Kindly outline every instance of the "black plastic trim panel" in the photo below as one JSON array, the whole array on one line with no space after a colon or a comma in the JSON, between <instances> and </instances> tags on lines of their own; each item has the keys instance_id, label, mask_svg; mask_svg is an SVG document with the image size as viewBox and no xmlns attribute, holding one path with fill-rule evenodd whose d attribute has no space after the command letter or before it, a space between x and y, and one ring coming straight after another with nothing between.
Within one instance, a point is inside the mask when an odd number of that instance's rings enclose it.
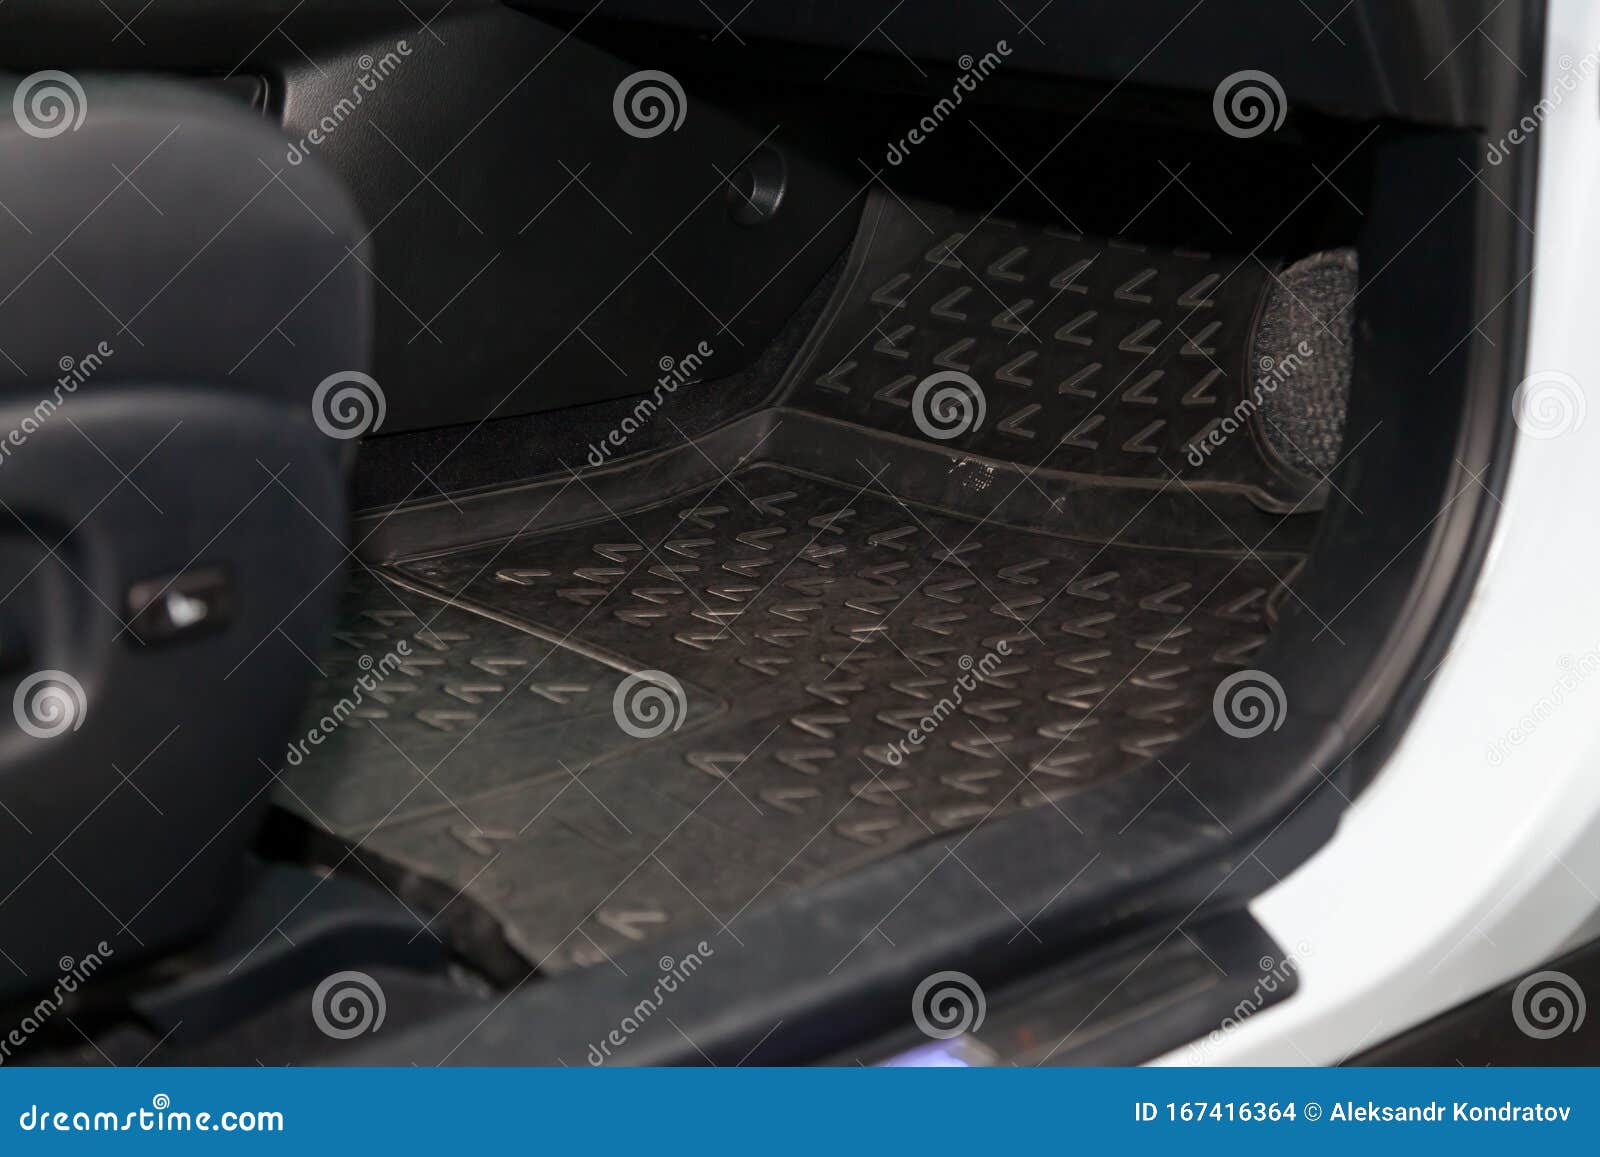
<instances>
[{"instance_id":1,"label":"black plastic trim panel","mask_svg":"<svg viewBox=\"0 0 1600 1157\"><path fill-rule=\"evenodd\" d=\"M892 75L899 86L917 83L901 57L952 62L965 55L980 56L1002 38L1010 50L1006 68L1049 76L1210 93L1224 77L1241 70L1262 70L1278 78L1293 103L1346 116L1395 118L1455 126L1481 125L1489 114L1491 95L1480 81L1492 55L1516 36L1516 15L1490 0L1309 0L1300 4L1263 0L1140 0L1022 0L1001 6L982 0L902 5L892 0L816 0L803 4L748 4L741 0L697 4L666 0L611 0L596 13L591 0L513 0L519 7L574 19L623 28L630 23L683 30L708 39L736 69L748 43L762 41L813 46L830 77L870 83L875 75Z\"/></svg>"}]
</instances>

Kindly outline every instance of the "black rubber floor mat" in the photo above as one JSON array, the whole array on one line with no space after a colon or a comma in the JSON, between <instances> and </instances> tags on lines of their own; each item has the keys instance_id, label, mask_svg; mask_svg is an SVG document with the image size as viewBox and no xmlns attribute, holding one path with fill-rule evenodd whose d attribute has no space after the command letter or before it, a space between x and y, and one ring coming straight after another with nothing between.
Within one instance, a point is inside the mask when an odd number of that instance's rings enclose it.
<instances>
[{"instance_id":1,"label":"black rubber floor mat","mask_svg":"<svg viewBox=\"0 0 1600 1157\"><path fill-rule=\"evenodd\" d=\"M560 771L560 759L577 767L612 754L632 741L611 724L611 691L627 670L493 618L440 604L433 598L380 581L373 571L356 572L343 602L339 628L318 663L321 674L312 693L313 714L287 751L280 795L320 829L356 841L381 826L436 813L469 834L482 830L459 809L460 802ZM696 695L689 719L710 715L710 696ZM501 569L505 581L515 581L515 569Z\"/></svg>"},{"instance_id":2,"label":"black rubber floor mat","mask_svg":"<svg viewBox=\"0 0 1600 1157\"><path fill-rule=\"evenodd\" d=\"M1025 807L1053 808L1067 831L1104 820L1073 814L1073 793L1159 757L1206 713L1225 673L1248 666L1304 553L1309 495L1273 460L1248 420L1192 464L1187 444L1217 427L1246 395L1249 341L1266 274L1260 265L1104 243L875 198L830 307L765 408L682 444L557 477L376 514L358 526L382 577L360 576L318 691L307 738L292 752L279 803L435 896L485 912L528 961L549 972L593 962L681 923L728 925L768 891L817 883L918 841ZM915 392L931 373L967 374L988 414L952 438Z\"/></svg>"},{"instance_id":3,"label":"black rubber floor mat","mask_svg":"<svg viewBox=\"0 0 1600 1157\"><path fill-rule=\"evenodd\" d=\"M493 914L512 943L546 971L592 962L679 922L730 921L768 890L812 884L941 831L967 827L1021 806L1052 806L1073 827L1072 792L1154 757L1209 710L1214 686L1265 641L1271 609L1299 556L1103 545L952 514L907 500L867 473L853 486L771 463L737 466L713 483L676 491L648 460L615 469L608 481L612 509L602 517L397 565L394 591L367 581L354 595L318 708L326 713L364 664L407 640L417 656L383 683L380 710L354 713L292 771L280 801L380 859L424 875ZM557 524L595 494L572 479L526 493L524 503Z\"/></svg>"},{"instance_id":4,"label":"black rubber floor mat","mask_svg":"<svg viewBox=\"0 0 1600 1157\"><path fill-rule=\"evenodd\" d=\"M1307 480L1284 468L1251 419L1256 401L1239 408L1273 367L1253 362L1249 342L1269 284L1268 266L1253 258L1171 250L974 216L938 204L902 201L880 193L870 201L838 295L786 380L785 404L908 437L946 439L950 448L1035 467L1115 479L1182 479L1190 485L1247 489L1264 505L1283 510L1307 499ZM916 405L918 388L931 374L968 374L982 399L941 414L929 413L935 392ZM1192 452L1231 417L1243 430L1203 453Z\"/></svg>"}]
</instances>

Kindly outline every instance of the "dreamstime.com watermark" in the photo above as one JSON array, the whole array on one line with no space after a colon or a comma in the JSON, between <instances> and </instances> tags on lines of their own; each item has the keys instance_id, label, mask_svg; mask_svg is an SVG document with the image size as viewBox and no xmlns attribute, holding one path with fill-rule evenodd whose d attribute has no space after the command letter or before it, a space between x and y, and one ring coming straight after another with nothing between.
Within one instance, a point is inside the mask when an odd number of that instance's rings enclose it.
<instances>
[{"instance_id":1,"label":"dreamstime.com watermark","mask_svg":"<svg viewBox=\"0 0 1600 1157\"><path fill-rule=\"evenodd\" d=\"M944 721L961 707L967 696L989 679L1005 657L1011 654L1008 640L1000 639L992 651L987 652L975 661L970 655L962 655L957 662L962 672L951 685L949 690L907 732L905 738L889 743L885 757L892 766L899 766L914 749L919 748Z\"/></svg>"},{"instance_id":2,"label":"dreamstime.com watermark","mask_svg":"<svg viewBox=\"0 0 1600 1157\"><path fill-rule=\"evenodd\" d=\"M366 96L376 91L380 84L394 73L413 51L406 39L397 40L394 48L375 58L370 54L364 54L357 59L358 74L351 85L349 95L343 96L296 141L289 143L286 159L291 166L298 166L310 155L313 149L326 143L363 102Z\"/></svg>"},{"instance_id":3,"label":"dreamstime.com watermark","mask_svg":"<svg viewBox=\"0 0 1600 1157\"><path fill-rule=\"evenodd\" d=\"M81 83L69 73L53 70L46 70L30 74L18 84L13 97L13 116L20 129L29 136L40 139L49 139L70 131L75 132L83 125L87 112L87 99Z\"/></svg>"},{"instance_id":4,"label":"dreamstime.com watermark","mask_svg":"<svg viewBox=\"0 0 1600 1157\"><path fill-rule=\"evenodd\" d=\"M680 83L668 73L656 70L642 70L625 77L613 92L613 114L617 124L625 133L638 139L650 139L670 131L674 132L683 124L687 110L686 96Z\"/></svg>"},{"instance_id":5,"label":"dreamstime.com watermark","mask_svg":"<svg viewBox=\"0 0 1600 1157\"><path fill-rule=\"evenodd\" d=\"M1491 142L1486 151L1486 162L1492 166L1497 166L1503 162L1514 148L1530 139L1553 111L1561 106L1567 96L1577 91L1581 81L1593 76L1600 67L1600 52L1589 52L1575 63L1570 55L1564 54L1558 58L1558 72L1546 93L1528 114L1523 115L1511 129L1497 141Z\"/></svg>"},{"instance_id":6,"label":"dreamstime.com watermark","mask_svg":"<svg viewBox=\"0 0 1600 1157\"><path fill-rule=\"evenodd\" d=\"M382 424L386 415L386 397L380 385L369 375L361 371L347 370L329 375L320 382L313 392L311 403L313 421L324 434L337 440L349 440L377 430Z\"/></svg>"},{"instance_id":7,"label":"dreamstime.com watermark","mask_svg":"<svg viewBox=\"0 0 1600 1157\"><path fill-rule=\"evenodd\" d=\"M975 379L963 371L947 370L933 373L920 381L913 395L911 409L914 423L924 435L938 441L948 441L981 427L987 412L986 395Z\"/></svg>"},{"instance_id":8,"label":"dreamstime.com watermark","mask_svg":"<svg viewBox=\"0 0 1600 1157\"><path fill-rule=\"evenodd\" d=\"M1576 979L1561 971L1547 970L1528 975L1517 985L1512 998L1512 1018L1518 1029L1532 1039L1549 1039L1581 1029L1586 1017L1586 1001L1584 992Z\"/></svg>"},{"instance_id":9,"label":"dreamstime.com watermark","mask_svg":"<svg viewBox=\"0 0 1600 1157\"><path fill-rule=\"evenodd\" d=\"M1248 669L1233 673L1220 681L1213 695L1213 714L1218 725L1228 735L1237 739L1250 739L1281 728L1287 713L1286 694L1279 680L1267 672L1257 669Z\"/></svg>"},{"instance_id":10,"label":"dreamstime.com watermark","mask_svg":"<svg viewBox=\"0 0 1600 1157\"><path fill-rule=\"evenodd\" d=\"M613 715L620 729L633 738L650 739L681 728L686 718L688 709L686 693L680 681L664 671L647 670L630 674L620 682L613 695Z\"/></svg>"},{"instance_id":11,"label":"dreamstime.com watermark","mask_svg":"<svg viewBox=\"0 0 1600 1157\"><path fill-rule=\"evenodd\" d=\"M1508 758L1512 750L1528 740L1544 722L1554 715L1577 689L1600 671L1600 647L1576 656L1564 655L1557 661L1558 674L1550 689L1530 706L1513 725L1489 744L1487 758L1490 765L1498 767Z\"/></svg>"},{"instance_id":12,"label":"dreamstime.com watermark","mask_svg":"<svg viewBox=\"0 0 1600 1157\"><path fill-rule=\"evenodd\" d=\"M592 467L603 465L627 440L650 420L666 399L676 392L679 386L700 381L698 374L707 359L713 357L714 349L704 340L681 359L663 355L658 364L661 374L650 395L640 398L626 417L601 440L588 446L587 462Z\"/></svg>"},{"instance_id":13,"label":"dreamstime.com watermark","mask_svg":"<svg viewBox=\"0 0 1600 1157\"><path fill-rule=\"evenodd\" d=\"M374 661L370 654L362 654L357 662L363 671L345 696L341 697L306 733L303 739L296 739L290 743L285 758L288 765L298 767L309 753L310 748L319 746L354 714L370 696L377 692L385 680L397 670L403 668L412 651L408 640L399 640L393 649Z\"/></svg>"},{"instance_id":14,"label":"dreamstime.com watermark","mask_svg":"<svg viewBox=\"0 0 1600 1157\"><path fill-rule=\"evenodd\" d=\"M1280 359L1274 359L1269 355L1262 355L1258 364L1260 372L1249 396L1243 398L1233 406L1232 410L1191 442L1187 448L1186 459L1191 466L1198 467L1259 411L1265 402L1313 356L1314 350L1308 341L1301 340L1294 349Z\"/></svg>"},{"instance_id":15,"label":"dreamstime.com watermark","mask_svg":"<svg viewBox=\"0 0 1600 1157\"><path fill-rule=\"evenodd\" d=\"M1228 135L1241 139L1249 139L1278 129L1283 123L1287 110L1287 98L1282 86L1271 74L1257 70L1242 70L1225 77L1214 90L1213 113L1218 126Z\"/></svg>"},{"instance_id":16,"label":"dreamstime.com watermark","mask_svg":"<svg viewBox=\"0 0 1600 1157\"><path fill-rule=\"evenodd\" d=\"M313 1022L322 1033L332 1039L347 1040L380 1029L386 1017L387 1005L385 994L378 980L367 973L355 970L347 970L334 973L323 979L314 990L311 1001Z\"/></svg>"},{"instance_id":17,"label":"dreamstime.com watermark","mask_svg":"<svg viewBox=\"0 0 1600 1157\"><path fill-rule=\"evenodd\" d=\"M1194 1060L1205 1061L1215 1049L1253 1015L1274 1002L1274 998L1279 992L1292 988L1303 962L1312 955L1309 944L1303 940L1294 950L1280 959L1270 955L1263 955L1258 962L1258 974L1251 990L1242 997L1220 1024L1205 1037L1192 1043L1189 1047Z\"/></svg>"},{"instance_id":18,"label":"dreamstime.com watermark","mask_svg":"<svg viewBox=\"0 0 1600 1157\"><path fill-rule=\"evenodd\" d=\"M1550 440L1578 431L1584 425L1587 409L1586 394L1582 385L1571 375L1559 370L1545 369L1531 374L1520 383L1514 392L1512 401L1513 419L1522 435L1537 440Z\"/></svg>"},{"instance_id":19,"label":"dreamstime.com watermark","mask_svg":"<svg viewBox=\"0 0 1600 1157\"><path fill-rule=\"evenodd\" d=\"M116 350L103 339L89 352L77 358L65 354L57 364L61 372L49 396L40 400L30 414L26 416L0 440L0 466L4 465L16 450L21 448L62 406L68 397L76 393L78 388L93 377L114 354Z\"/></svg>"},{"instance_id":20,"label":"dreamstime.com watermark","mask_svg":"<svg viewBox=\"0 0 1600 1157\"><path fill-rule=\"evenodd\" d=\"M658 962L660 973L651 990L599 1043L590 1045L585 1058L591 1066L600 1066L611 1056L614 1050L623 1047L663 1005L667 997L674 993L715 954L708 942L701 940L694 949L679 960L664 955Z\"/></svg>"},{"instance_id":21,"label":"dreamstime.com watermark","mask_svg":"<svg viewBox=\"0 0 1600 1157\"><path fill-rule=\"evenodd\" d=\"M979 84L999 68L1012 51L1007 40L998 40L994 48L975 60L970 54L960 56L958 65L962 71L951 88L949 96L941 97L904 137L890 143L886 153L886 162L892 166L897 166L905 160L913 148L925 142L963 102L966 96L976 91Z\"/></svg>"},{"instance_id":22,"label":"dreamstime.com watermark","mask_svg":"<svg viewBox=\"0 0 1600 1157\"><path fill-rule=\"evenodd\" d=\"M117 1133L262 1132L281 1133L285 1131L284 1114L280 1111L239 1110L205 1111L172 1110L170 1095L158 1093L152 1097L150 1106L121 1112L104 1110L54 1110L33 1104L19 1115L18 1128L27 1133Z\"/></svg>"},{"instance_id":23,"label":"dreamstime.com watermark","mask_svg":"<svg viewBox=\"0 0 1600 1157\"><path fill-rule=\"evenodd\" d=\"M64 956L57 962L61 974L49 993L39 999L24 1015L21 1021L0 1040L0 1066L7 1062L17 1049L21 1049L106 962L115 952L108 942L102 940L85 956L75 961L71 956Z\"/></svg>"},{"instance_id":24,"label":"dreamstime.com watermark","mask_svg":"<svg viewBox=\"0 0 1600 1157\"><path fill-rule=\"evenodd\" d=\"M48 669L32 673L20 682L13 696L13 712L15 720L22 731L36 739L53 739L81 728L86 716L87 696L82 684L70 673L55 669Z\"/></svg>"},{"instance_id":25,"label":"dreamstime.com watermark","mask_svg":"<svg viewBox=\"0 0 1600 1157\"><path fill-rule=\"evenodd\" d=\"M933 1039L946 1040L981 1029L986 1017L986 997L978 981L966 973L949 970L931 974L919 983L912 996L912 1019L918 1030Z\"/></svg>"}]
</instances>

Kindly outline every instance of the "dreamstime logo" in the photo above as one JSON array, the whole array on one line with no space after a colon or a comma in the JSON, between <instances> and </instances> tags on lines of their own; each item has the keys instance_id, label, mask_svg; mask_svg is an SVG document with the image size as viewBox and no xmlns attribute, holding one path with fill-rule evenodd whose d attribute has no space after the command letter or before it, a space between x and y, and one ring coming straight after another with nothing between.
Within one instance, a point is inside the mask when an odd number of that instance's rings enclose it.
<instances>
[{"instance_id":1,"label":"dreamstime logo","mask_svg":"<svg viewBox=\"0 0 1600 1157\"><path fill-rule=\"evenodd\" d=\"M931 1038L947 1039L980 1029L986 1016L986 1000L980 985L973 977L958 971L942 971L926 977L917 987L912 997L912 1017L918 1029Z\"/></svg>"},{"instance_id":2,"label":"dreamstime logo","mask_svg":"<svg viewBox=\"0 0 1600 1157\"><path fill-rule=\"evenodd\" d=\"M355 680L348 693L335 702L306 732L304 737L293 740L286 750L286 761L290 766L299 767L308 756L312 747L318 747L351 717L356 717L369 696L382 701L382 685L396 670L405 670L411 651L409 640L399 640L393 649L376 660L368 653L363 653L356 662L362 673Z\"/></svg>"},{"instance_id":3,"label":"dreamstime logo","mask_svg":"<svg viewBox=\"0 0 1600 1157\"><path fill-rule=\"evenodd\" d=\"M963 705L966 696L991 679L1000 667L1003 659L1011 654L1009 640L999 639L993 651L987 652L975 662L970 655L962 655L956 663L962 672L951 685L950 690L933 705L906 733L906 738L889 744L884 757L890 765L899 767L914 749L920 747L945 720Z\"/></svg>"},{"instance_id":4,"label":"dreamstime logo","mask_svg":"<svg viewBox=\"0 0 1600 1157\"><path fill-rule=\"evenodd\" d=\"M1213 111L1217 124L1228 135L1242 139L1249 139L1280 128L1286 115L1287 101L1283 88L1272 75L1258 70L1243 70L1227 76L1215 89Z\"/></svg>"},{"instance_id":5,"label":"dreamstime logo","mask_svg":"<svg viewBox=\"0 0 1600 1157\"><path fill-rule=\"evenodd\" d=\"M1301 368L1314 352L1309 342L1302 339L1295 348L1278 360L1266 354L1258 359L1259 376L1250 396L1241 398L1223 418L1194 439L1186 449L1186 460L1195 467L1203 466L1208 456L1223 445L1262 408L1264 402Z\"/></svg>"},{"instance_id":6,"label":"dreamstime logo","mask_svg":"<svg viewBox=\"0 0 1600 1157\"><path fill-rule=\"evenodd\" d=\"M30 1038L41 1029L48 1020L63 1008L107 961L115 952L109 943L103 940L78 961L69 955L60 956L58 963L60 975L53 989L41 997L22 1017L19 1023L0 1039L0 1065L11 1059L13 1051L24 1047Z\"/></svg>"},{"instance_id":7,"label":"dreamstime logo","mask_svg":"<svg viewBox=\"0 0 1600 1157\"><path fill-rule=\"evenodd\" d=\"M313 421L324 434L339 440L348 440L376 430L381 426L386 414L386 400L383 390L372 377L359 371L347 370L331 374L317 386L312 399Z\"/></svg>"},{"instance_id":8,"label":"dreamstime logo","mask_svg":"<svg viewBox=\"0 0 1600 1157\"><path fill-rule=\"evenodd\" d=\"M20 683L14 695L13 707L15 719L24 732L36 738L49 739L80 728L86 713L86 696L83 688L76 678L63 671L50 669L34 673Z\"/></svg>"},{"instance_id":9,"label":"dreamstime logo","mask_svg":"<svg viewBox=\"0 0 1600 1157\"><path fill-rule=\"evenodd\" d=\"M87 99L82 85L71 75L61 71L47 70L31 74L18 85L13 98L13 112L18 125L27 135L42 139L52 138L81 127L87 112Z\"/></svg>"},{"instance_id":10,"label":"dreamstime logo","mask_svg":"<svg viewBox=\"0 0 1600 1157\"><path fill-rule=\"evenodd\" d=\"M1512 1000L1512 1015L1518 1029L1533 1039L1549 1039L1567 1032L1577 1032L1583 1024L1586 1013L1586 1003L1582 989L1574 978L1564 973L1552 970L1534 973L1521 981L1515 989Z\"/></svg>"},{"instance_id":11,"label":"dreamstime logo","mask_svg":"<svg viewBox=\"0 0 1600 1157\"><path fill-rule=\"evenodd\" d=\"M365 96L375 92L381 82L393 74L413 51L407 40L401 39L396 42L395 48L376 58L369 53L360 55L356 61L358 72L350 87L348 96L341 96L323 116L309 126L304 136L289 144L285 158L291 166L299 166L314 149L326 143L364 101Z\"/></svg>"},{"instance_id":12,"label":"dreamstime logo","mask_svg":"<svg viewBox=\"0 0 1600 1157\"><path fill-rule=\"evenodd\" d=\"M587 1059L591 1066L600 1066L610 1059L615 1051L625 1045L665 1003L667 997L673 994L695 974L715 952L707 941L703 940L680 959L663 955L658 962L660 973L650 992L640 1000L602 1040L589 1046Z\"/></svg>"},{"instance_id":13,"label":"dreamstime logo","mask_svg":"<svg viewBox=\"0 0 1600 1157\"><path fill-rule=\"evenodd\" d=\"M1490 165L1499 166L1514 148L1530 139L1552 113L1564 103L1565 97L1582 90L1582 82L1593 76L1600 65L1600 52L1589 52L1575 63L1569 54L1562 54L1557 61L1559 73L1544 95L1528 114L1523 115L1499 141L1490 144L1486 153L1486 159Z\"/></svg>"},{"instance_id":14,"label":"dreamstime logo","mask_svg":"<svg viewBox=\"0 0 1600 1157\"><path fill-rule=\"evenodd\" d=\"M188 1134L283 1133L286 1127L283 1111L228 1110L217 1113L173 1108L173 1099L163 1091L150 1096L149 1106L124 1111L101 1108L93 1110L55 1111L32 1104L19 1115L17 1123L22 1132L56 1135L98 1134Z\"/></svg>"},{"instance_id":15,"label":"dreamstime logo","mask_svg":"<svg viewBox=\"0 0 1600 1157\"><path fill-rule=\"evenodd\" d=\"M936 440L949 440L980 427L986 415L986 398L981 388L971 375L959 371L947 370L932 374L922 380L913 394L911 410L916 427L925 435Z\"/></svg>"},{"instance_id":16,"label":"dreamstime logo","mask_svg":"<svg viewBox=\"0 0 1600 1157\"><path fill-rule=\"evenodd\" d=\"M57 362L60 374L49 396L41 398L29 413L25 413L17 424L0 439L0 466L7 462L12 454L23 447L83 384L102 368L115 351L107 341L102 340L92 349L80 357L64 355Z\"/></svg>"},{"instance_id":17,"label":"dreamstime logo","mask_svg":"<svg viewBox=\"0 0 1600 1157\"><path fill-rule=\"evenodd\" d=\"M666 398L674 394L680 385L697 383L706 360L713 356L714 351L708 341L702 341L687 354L677 359L667 355L660 358L657 364L661 373L651 394L640 398L630 413L599 442L590 444L587 457L588 465L596 467L604 464L615 450L623 447L627 440L650 420Z\"/></svg>"},{"instance_id":18,"label":"dreamstime logo","mask_svg":"<svg viewBox=\"0 0 1600 1157\"><path fill-rule=\"evenodd\" d=\"M1498 767L1508 759L1512 750L1525 742L1572 697L1573 693L1600 670L1600 648L1594 648L1574 658L1571 654L1561 656L1557 663L1559 674L1547 693L1543 695L1504 732L1491 742L1488 749L1489 765Z\"/></svg>"},{"instance_id":19,"label":"dreamstime logo","mask_svg":"<svg viewBox=\"0 0 1600 1157\"><path fill-rule=\"evenodd\" d=\"M1206 1037L1191 1044L1190 1053L1197 1060L1206 1060L1212 1051L1254 1014L1274 1003L1281 991L1286 992L1295 986L1304 961L1311 956L1310 942L1302 941L1281 959L1267 953L1259 958L1257 978L1250 991L1243 995L1227 1016Z\"/></svg>"},{"instance_id":20,"label":"dreamstime logo","mask_svg":"<svg viewBox=\"0 0 1600 1157\"><path fill-rule=\"evenodd\" d=\"M684 91L678 81L667 73L654 70L643 70L627 76L616 88L613 100L613 113L618 126L628 135L642 139L653 138L669 131L676 131L683 123L686 113L686 99Z\"/></svg>"},{"instance_id":21,"label":"dreamstime logo","mask_svg":"<svg viewBox=\"0 0 1600 1157\"><path fill-rule=\"evenodd\" d=\"M957 62L962 73L951 88L948 96L941 97L905 136L889 145L886 155L889 164L897 166L905 160L914 147L923 143L950 117L969 95L1012 54L1007 40L1002 39L996 43L995 48L975 60L971 54L963 54Z\"/></svg>"},{"instance_id":22,"label":"dreamstime logo","mask_svg":"<svg viewBox=\"0 0 1600 1157\"><path fill-rule=\"evenodd\" d=\"M351 970L334 973L323 980L314 991L312 999L312 1016L317 1028L330 1038L344 1040L381 1029L386 1013L386 999L377 979L363 972Z\"/></svg>"},{"instance_id":23,"label":"dreamstime logo","mask_svg":"<svg viewBox=\"0 0 1600 1157\"><path fill-rule=\"evenodd\" d=\"M686 694L680 682L672 676L659 670L648 670L630 675L619 684L613 698L613 712L617 723L623 731L634 738L647 739L681 728L687 713Z\"/></svg>"},{"instance_id":24,"label":"dreamstime logo","mask_svg":"<svg viewBox=\"0 0 1600 1157\"><path fill-rule=\"evenodd\" d=\"M1518 386L1513 396L1513 417L1522 434L1539 440L1552 439L1581 428L1586 415L1586 400L1582 387L1573 377L1560 371L1546 370L1531 375Z\"/></svg>"},{"instance_id":25,"label":"dreamstime logo","mask_svg":"<svg viewBox=\"0 0 1600 1157\"><path fill-rule=\"evenodd\" d=\"M1286 697L1282 686L1276 678L1264 671L1249 669L1229 675L1217 686L1213 700L1214 716L1221 729L1234 738L1246 739L1258 736L1269 730L1275 731L1280 728L1286 715Z\"/></svg>"}]
</instances>

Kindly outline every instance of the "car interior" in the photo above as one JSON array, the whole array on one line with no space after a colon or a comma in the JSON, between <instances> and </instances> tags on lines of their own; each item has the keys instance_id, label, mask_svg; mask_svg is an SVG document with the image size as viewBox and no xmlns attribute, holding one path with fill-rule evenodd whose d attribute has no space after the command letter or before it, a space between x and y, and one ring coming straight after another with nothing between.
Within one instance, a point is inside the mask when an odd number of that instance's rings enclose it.
<instances>
[{"instance_id":1,"label":"car interior","mask_svg":"<svg viewBox=\"0 0 1600 1157\"><path fill-rule=\"evenodd\" d=\"M0 656L21 729L0 744L0 1002L24 1011L91 950L108 962L19 1058L47 1064L876 1064L928 1043L907 1012L919 980L950 969L982 981L988 1016L958 1047L993 1064L1123 1064L1158 1057L1226 1017L1259 959L1284 958L1246 904L1314 851L1382 763L1441 658L1493 523L1529 274L1532 150L1485 165L1484 146L1530 83L1483 61L1540 44L1539 5L1376 0L1260 5L1239 0L683 3L666 0L190 0L145 7L67 1L0 7L0 66L19 128L0 123L0 581ZM345 1036L305 1012L349 973L373 981L379 1030ZM641 1016L640 1000L671 979L671 1015Z\"/></svg>"}]
</instances>

